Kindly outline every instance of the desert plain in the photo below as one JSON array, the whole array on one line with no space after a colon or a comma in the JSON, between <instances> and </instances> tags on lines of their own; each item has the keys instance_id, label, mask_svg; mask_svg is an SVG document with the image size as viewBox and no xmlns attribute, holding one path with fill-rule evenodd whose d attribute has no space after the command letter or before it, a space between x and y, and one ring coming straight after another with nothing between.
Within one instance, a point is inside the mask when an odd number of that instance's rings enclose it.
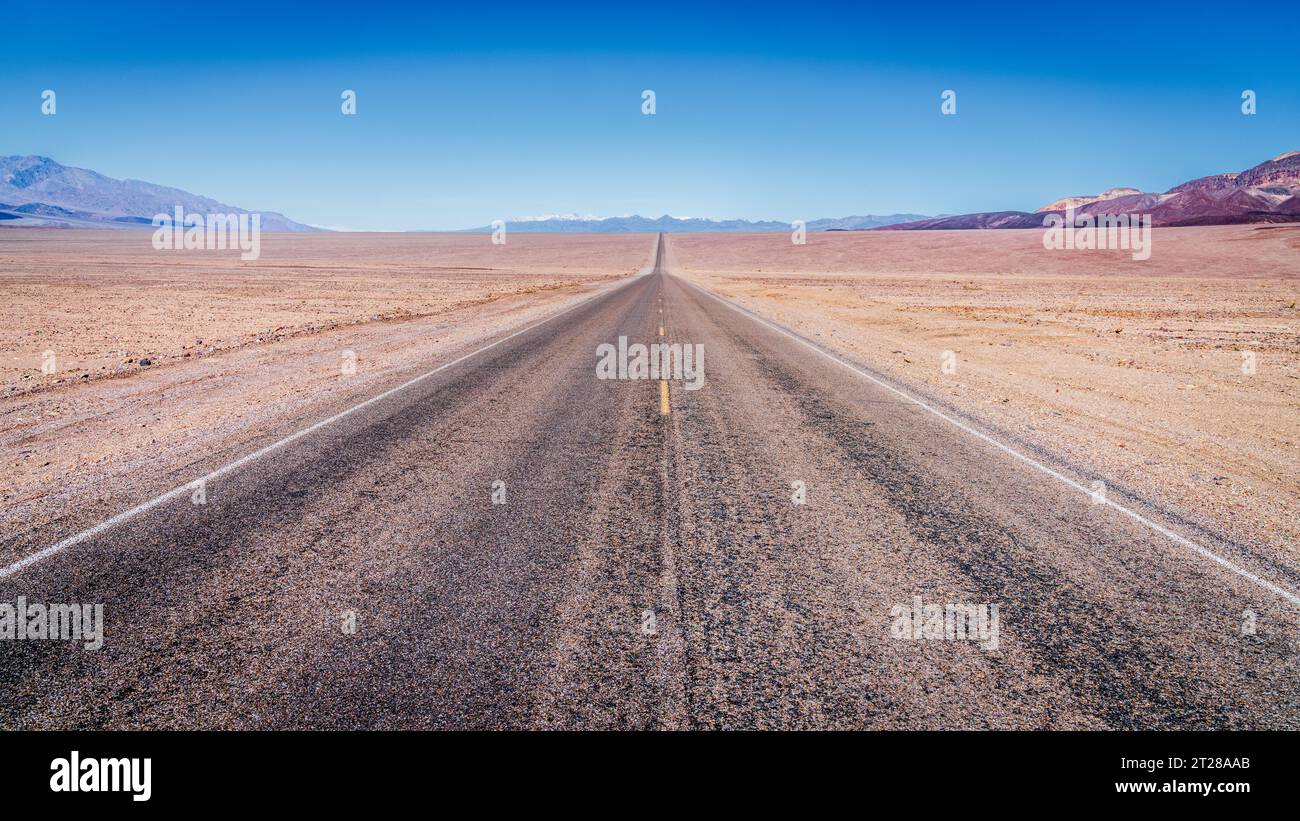
<instances>
[{"instance_id":1,"label":"desert plain","mask_svg":"<svg viewBox=\"0 0 1300 821\"><path fill-rule=\"evenodd\" d=\"M869 367L1031 448L1060 455L1219 534L1295 555L1300 514L1300 226L1157 228L1151 259L1137 262L1124 251L1045 251L1038 230L817 232L796 246L785 233L669 235L668 262L672 272ZM20 534L53 539L76 531L491 340L635 275L651 258L652 234L514 235L501 247L482 234L273 234L263 237L261 259L244 262L236 254L154 252L148 232L0 229L0 459L0 560Z\"/></svg>"},{"instance_id":2,"label":"desert plain","mask_svg":"<svg viewBox=\"0 0 1300 821\"><path fill-rule=\"evenodd\" d=\"M243 261L234 252L155 252L149 232L13 228L0 232L0 384L0 465L0 559L11 559L9 546L23 534L53 539L75 532L227 462L433 367L448 356L540 319L642 269L656 239L649 235L556 237L523 234L498 247L484 234L266 234L259 260ZM47 350L54 355L52 373L41 370Z\"/></svg>"}]
</instances>

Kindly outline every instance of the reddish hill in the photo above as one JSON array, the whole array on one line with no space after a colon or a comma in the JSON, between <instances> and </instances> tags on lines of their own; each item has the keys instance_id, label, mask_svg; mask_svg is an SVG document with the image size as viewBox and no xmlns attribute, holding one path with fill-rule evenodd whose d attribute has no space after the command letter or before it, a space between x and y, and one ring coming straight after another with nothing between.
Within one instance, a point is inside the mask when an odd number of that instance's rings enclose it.
<instances>
[{"instance_id":1,"label":"reddish hill","mask_svg":"<svg viewBox=\"0 0 1300 821\"><path fill-rule=\"evenodd\" d=\"M1274 212L1282 214L1300 214L1300 195L1296 195L1285 200L1275 207Z\"/></svg>"},{"instance_id":2,"label":"reddish hill","mask_svg":"<svg viewBox=\"0 0 1300 821\"><path fill-rule=\"evenodd\" d=\"M886 230L890 229L913 230L955 230L978 229L1019 228L1042 227L1042 215L1011 211L1004 211L940 217L883 227L869 230Z\"/></svg>"},{"instance_id":3,"label":"reddish hill","mask_svg":"<svg viewBox=\"0 0 1300 821\"><path fill-rule=\"evenodd\" d=\"M1150 214L1155 226L1232 224L1257 222L1266 223L1300 221L1300 151L1291 151L1242 172L1216 174L1191 180L1162 193L1146 193L1131 189L1112 189L1096 196L1073 196L1060 199L1034 212L1004 211L959 215L887 226L873 230L986 229L1041 227L1048 213L1063 214L1067 206L1074 206L1076 215L1133 214Z\"/></svg>"}]
</instances>

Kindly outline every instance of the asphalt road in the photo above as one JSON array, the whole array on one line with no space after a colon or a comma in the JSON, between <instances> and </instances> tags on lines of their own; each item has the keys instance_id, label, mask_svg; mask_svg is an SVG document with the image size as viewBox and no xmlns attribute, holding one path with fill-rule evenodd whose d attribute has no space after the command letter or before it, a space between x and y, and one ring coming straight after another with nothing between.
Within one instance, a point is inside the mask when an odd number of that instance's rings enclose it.
<instances>
[{"instance_id":1,"label":"asphalt road","mask_svg":"<svg viewBox=\"0 0 1300 821\"><path fill-rule=\"evenodd\" d=\"M1297 569L1183 530L1173 513L1144 507L1141 512L1257 576L1254 581L1083 492L663 270L663 241L655 270L209 481L203 506L180 494L0 579L0 602L103 602L107 631L100 651L61 641L0 641L0 726L7 728L299 728L1300 727L1300 672L1295 605L1257 582L1262 577L1290 592L1300 586ZM628 340L704 345L704 387L652 380L598 380L597 347ZM997 641L896 637L898 613L918 598L925 604L998 605Z\"/></svg>"}]
</instances>

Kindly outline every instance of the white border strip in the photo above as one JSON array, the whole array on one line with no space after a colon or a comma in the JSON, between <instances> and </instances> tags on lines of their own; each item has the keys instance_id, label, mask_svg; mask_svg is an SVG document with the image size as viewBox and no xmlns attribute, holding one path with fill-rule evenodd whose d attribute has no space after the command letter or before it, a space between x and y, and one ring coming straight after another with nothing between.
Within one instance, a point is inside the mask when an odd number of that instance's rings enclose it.
<instances>
[{"instance_id":1,"label":"white border strip","mask_svg":"<svg viewBox=\"0 0 1300 821\"><path fill-rule=\"evenodd\" d=\"M680 281L747 317L780 333L942 419L967 433L980 439L1013 457L1075 489L1092 496L1093 491L1047 466L930 405L918 398L877 377L839 356L725 298L718 296L702 286L678 277ZM1300 607L1300 595L1260 577L1212 551L1130 509L1103 496L1101 503L1109 506L1193 552L1212 561L1256 585L1281 597L1296 607Z\"/></svg>"},{"instance_id":2,"label":"white border strip","mask_svg":"<svg viewBox=\"0 0 1300 821\"><path fill-rule=\"evenodd\" d=\"M592 301L629 285L639 277L631 277L627 281L597 293L546 318L521 329L375 396L240 458L201 477L120 513L101 523L62 540L0 569L0 580L14 575L43 560L108 530L136 516L193 490L197 483L213 481L314 432L430 378L438 373L567 314Z\"/></svg>"}]
</instances>

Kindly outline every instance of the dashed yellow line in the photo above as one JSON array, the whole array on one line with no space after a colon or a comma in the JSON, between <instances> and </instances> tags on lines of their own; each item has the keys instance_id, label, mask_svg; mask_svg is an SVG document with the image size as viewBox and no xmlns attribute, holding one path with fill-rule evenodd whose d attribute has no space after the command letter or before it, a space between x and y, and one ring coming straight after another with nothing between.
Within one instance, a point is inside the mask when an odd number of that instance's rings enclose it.
<instances>
[{"instance_id":1,"label":"dashed yellow line","mask_svg":"<svg viewBox=\"0 0 1300 821\"><path fill-rule=\"evenodd\" d=\"M669 389L667 380L660 380L660 412L663 417L670 414Z\"/></svg>"}]
</instances>

